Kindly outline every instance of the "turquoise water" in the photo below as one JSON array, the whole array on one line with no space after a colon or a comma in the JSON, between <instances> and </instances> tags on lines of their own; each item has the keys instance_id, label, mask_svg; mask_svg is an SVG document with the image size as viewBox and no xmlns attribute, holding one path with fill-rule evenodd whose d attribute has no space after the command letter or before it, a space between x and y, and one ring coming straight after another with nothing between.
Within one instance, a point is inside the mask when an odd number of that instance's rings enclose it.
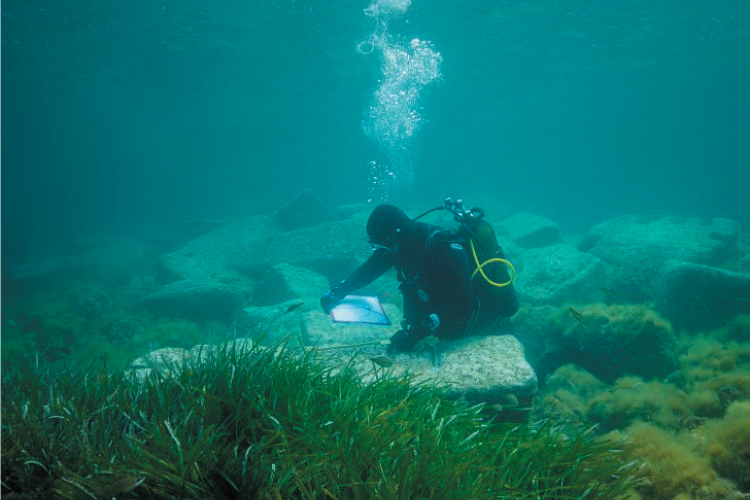
<instances>
[{"instance_id":1,"label":"turquoise water","mask_svg":"<svg viewBox=\"0 0 750 500\"><path fill-rule=\"evenodd\" d=\"M66 2L7 0L2 3L2 245L3 268L51 246L50 242L75 239L90 234L122 234L189 218L267 214L308 186L334 205L386 198L396 203L439 204L447 195L466 198L489 194L519 209L546 215L574 232L621 213L731 217L750 223L750 91L750 3L745 0L673 0L517 2L503 1L446 1L380 2L320 1L71 0ZM386 62L400 51L405 57Z\"/></svg>"}]
</instances>

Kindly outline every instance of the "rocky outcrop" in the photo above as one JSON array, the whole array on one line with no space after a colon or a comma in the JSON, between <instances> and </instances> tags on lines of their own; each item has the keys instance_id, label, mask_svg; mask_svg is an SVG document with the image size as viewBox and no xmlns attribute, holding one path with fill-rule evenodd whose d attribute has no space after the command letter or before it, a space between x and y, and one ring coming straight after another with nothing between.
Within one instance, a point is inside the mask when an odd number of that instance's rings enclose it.
<instances>
[{"instance_id":1,"label":"rocky outcrop","mask_svg":"<svg viewBox=\"0 0 750 500\"><path fill-rule=\"evenodd\" d=\"M287 230L297 229L303 227L309 227L334 221L338 219L332 210L328 208L315 192L310 189L305 189L286 203L275 212L272 217L281 227Z\"/></svg>"},{"instance_id":2,"label":"rocky outcrop","mask_svg":"<svg viewBox=\"0 0 750 500\"><path fill-rule=\"evenodd\" d=\"M80 251L76 253L38 260L15 266L4 272L15 284L37 286L43 286L48 283L56 281L72 279L79 282L84 276L92 281L110 283L115 283L129 280L131 276L139 271L139 267L144 257L145 249L143 244L135 240L129 239L123 239L87 246L81 245Z\"/></svg>"},{"instance_id":3,"label":"rocky outcrop","mask_svg":"<svg viewBox=\"0 0 750 500\"><path fill-rule=\"evenodd\" d=\"M268 218L249 218L232 224L194 240L177 251L163 256L160 261L159 272L160 280L164 283L191 278L211 276L226 277L231 280L240 277L256 281L261 279L272 265L284 263L313 270L330 278L340 279L371 254L371 250L366 242L365 224L367 214L362 213L349 219L286 231L282 231Z\"/></svg>"},{"instance_id":4,"label":"rocky outcrop","mask_svg":"<svg viewBox=\"0 0 750 500\"><path fill-rule=\"evenodd\" d=\"M143 297L140 302L141 306L160 316L187 318L197 322L215 320L226 320L247 300L253 288L246 284L239 285L222 283L215 279L200 280L196 279L189 279L168 284L159 290Z\"/></svg>"},{"instance_id":5,"label":"rocky outcrop","mask_svg":"<svg viewBox=\"0 0 750 500\"><path fill-rule=\"evenodd\" d=\"M594 255L582 252L569 245L561 244L528 250L514 261L517 272L515 284L521 301L534 305L561 305L568 302L583 303L595 301L601 298L600 286L607 280L603 263Z\"/></svg>"},{"instance_id":6,"label":"rocky outcrop","mask_svg":"<svg viewBox=\"0 0 750 500\"><path fill-rule=\"evenodd\" d=\"M504 418L517 419L528 413L537 388L536 376L524 357L523 348L513 336L488 336L443 342L415 353L384 356L384 344L374 341L366 345L351 344L332 347L312 347L305 349L334 373L348 365L354 367L365 383L386 374L394 376L410 374L412 383L432 383L449 387L449 393L451 397L474 403L486 403L489 410L497 413L506 412ZM185 363L201 362L218 351L236 349L239 353L248 352L254 348L266 349L248 338L243 338L221 345L200 345L188 350L169 348L156 350L132 362L127 368L143 380L155 369L166 375L179 375ZM286 349L278 351L292 356L300 350L292 338ZM374 362L372 358L378 359L379 363Z\"/></svg>"},{"instance_id":7,"label":"rocky outcrop","mask_svg":"<svg viewBox=\"0 0 750 500\"><path fill-rule=\"evenodd\" d=\"M495 225L496 232L513 240L516 245L526 248L536 248L556 244L562 241L561 233L559 225L555 222L544 217L531 213L521 212L501 220Z\"/></svg>"},{"instance_id":8,"label":"rocky outcrop","mask_svg":"<svg viewBox=\"0 0 750 500\"><path fill-rule=\"evenodd\" d=\"M262 306L277 304L295 299L319 298L330 289L329 281L322 275L308 269L299 267L284 263L272 265L261 281L252 300L253 305Z\"/></svg>"},{"instance_id":9,"label":"rocky outcrop","mask_svg":"<svg viewBox=\"0 0 750 500\"><path fill-rule=\"evenodd\" d=\"M588 358L582 366L593 363L600 363L602 367L624 374L633 374L649 379L657 377L665 377L673 372L676 367L677 351L677 339L671 324L653 310L644 305L614 305L592 304L575 309L575 316L564 311L561 313L568 319L562 339L574 339L578 347L574 356L584 356Z\"/></svg>"},{"instance_id":10,"label":"rocky outcrop","mask_svg":"<svg viewBox=\"0 0 750 500\"><path fill-rule=\"evenodd\" d=\"M245 257L257 261L263 253L262 243L280 230L269 217L255 216L235 221L209 233L203 235L189 242L178 250L164 255L160 258L157 273L158 280L165 284L182 280L233 279L237 278L237 265Z\"/></svg>"},{"instance_id":11,"label":"rocky outcrop","mask_svg":"<svg viewBox=\"0 0 750 500\"><path fill-rule=\"evenodd\" d=\"M654 288L654 279L668 260L677 260L700 264L718 266L730 259L738 258L740 226L737 221L719 218L708 220L694 218L660 217L650 218L634 216L627 216L606 221L592 228L579 245L580 250L595 255L614 269L607 287L624 302L641 302L652 299Z\"/></svg>"},{"instance_id":12,"label":"rocky outcrop","mask_svg":"<svg viewBox=\"0 0 750 500\"><path fill-rule=\"evenodd\" d=\"M656 279L655 308L676 327L685 330L695 332L719 327L724 325L736 315L743 314L750 314L750 273L736 273L713 267L685 262L669 261Z\"/></svg>"}]
</instances>

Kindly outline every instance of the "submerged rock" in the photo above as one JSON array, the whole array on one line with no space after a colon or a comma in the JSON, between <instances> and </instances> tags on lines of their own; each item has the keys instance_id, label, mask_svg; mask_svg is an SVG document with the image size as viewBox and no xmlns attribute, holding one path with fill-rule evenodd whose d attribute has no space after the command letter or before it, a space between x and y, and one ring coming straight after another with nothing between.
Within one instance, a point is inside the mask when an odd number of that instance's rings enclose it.
<instances>
[{"instance_id":1,"label":"submerged rock","mask_svg":"<svg viewBox=\"0 0 750 500\"><path fill-rule=\"evenodd\" d=\"M322 275L310 270L284 263L274 265L269 269L259 285L253 299L253 305L262 306L276 304L294 299L312 298L317 302L316 298L320 297L330 289L329 281Z\"/></svg>"},{"instance_id":2,"label":"submerged rock","mask_svg":"<svg viewBox=\"0 0 750 500\"><path fill-rule=\"evenodd\" d=\"M204 280L212 277L237 276L236 267L245 259L255 259L264 254L262 243L279 229L270 218L254 216L235 221L209 233L203 235L191 241L176 251L165 254L159 259L157 271L157 280L164 284L184 280Z\"/></svg>"},{"instance_id":3,"label":"submerged rock","mask_svg":"<svg viewBox=\"0 0 750 500\"><path fill-rule=\"evenodd\" d=\"M315 192L310 189L305 189L286 203L271 216L282 228L289 230L313 226L337 220L337 218L333 211L328 208Z\"/></svg>"},{"instance_id":4,"label":"submerged rock","mask_svg":"<svg viewBox=\"0 0 750 500\"><path fill-rule=\"evenodd\" d=\"M736 273L713 267L685 262L669 261L656 279L655 307L660 313L671 321L673 325L681 329L693 332L721 327L735 316L741 314L750 314L750 273Z\"/></svg>"},{"instance_id":5,"label":"submerged rock","mask_svg":"<svg viewBox=\"0 0 750 500\"><path fill-rule=\"evenodd\" d=\"M509 237L516 245L526 248L534 248L557 244L562 241L560 227L556 222L535 214L522 212L515 214L500 221L494 225L496 232L500 235Z\"/></svg>"},{"instance_id":6,"label":"submerged rock","mask_svg":"<svg viewBox=\"0 0 750 500\"><path fill-rule=\"evenodd\" d=\"M592 228L579 245L579 250L593 254L612 267L613 271L608 287L625 302L642 302L652 298L654 290L654 279L668 260L677 260L707 265L720 265L726 261L738 257L740 226L737 221L720 218L708 220L695 218L661 217L650 218L634 216L626 216L603 222Z\"/></svg>"},{"instance_id":7,"label":"submerged rock","mask_svg":"<svg viewBox=\"0 0 750 500\"><path fill-rule=\"evenodd\" d=\"M563 325L563 336L554 341L564 343L567 338L575 341L576 349L572 354L579 359L570 359L595 374L597 369L641 376L647 379L667 376L675 370L677 363L677 339L671 324L655 311L644 305L613 305L594 304L577 307L570 307L560 311L561 316L559 320Z\"/></svg>"},{"instance_id":8,"label":"submerged rock","mask_svg":"<svg viewBox=\"0 0 750 500\"><path fill-rule=\"evenodd\" d=\"M515 283L521 301L534 305L561 305L567 302L583 303L598 300L601 296L600 285L606 281L604 265L597 257L580 251L569 245L561 244L528 250L514 261L517 272Z\"/></svg>"},{"instance_id":9,"label":"submerged rock","mask_svg":"<svg viewBox=\"0 0 750 500\"><path fill-rule=\"evenodd\" d=\"M143 244L138 241L130 239L119 239L108 241L98 241L90 244L78 243L78 251L74 253L35 260L13 267L3 272L17 284L43 287L57 281L68 280L74 280L78 282L83 278L102 283L119 283L128 280L140 266L144 259L145 249Z\"/></svg>"},{"instance_id":10,"label":"submerged rock","mask_svg":"<svg viewBox=\"0 0 750 500\"><path fill-rule=\"evenodd\" d=\"M144 296L140 301L140 305L161 316L189 318L194 321L228 320L237 308L245 301L252 291L252 287L248 284L225 284L218 281L209 279L210 280L185 280L172 283L153 293Z\"/></svg>"},{"instance_id":11,"label":"submerged rock","mask_svg":"<svg viewBox=\"0 0 750 500\"><path fill-rule=\"evenodd\" d=\"M537 379L532 369L525 359L522 346L513 336L478 336L456 341L444 341L416 353L383 355L387 342L371 342L365 345L355 343L324 347L320 346L305 349L325 367L331 369L335 373L347 366L353 366L365 384L387 374L397 376L410 373L414 384L429 383L447 387L449 396L472 403L485 403L488 408L494 408L496 412L506 411L504 418L521 419L529 412L537 387ZM249 338L241 338L224 344L195 346L191 349L164 348L152 352L134 361L129 365L128 370L142 380L155 370L167 375L179 376L185 363L202 362L209 356L225 349L237 348L241 352L248 352L254 348L267 349ZM295 356L301 351L292 339L287 349L278 351Z\"/></svg>"}]
</instances>

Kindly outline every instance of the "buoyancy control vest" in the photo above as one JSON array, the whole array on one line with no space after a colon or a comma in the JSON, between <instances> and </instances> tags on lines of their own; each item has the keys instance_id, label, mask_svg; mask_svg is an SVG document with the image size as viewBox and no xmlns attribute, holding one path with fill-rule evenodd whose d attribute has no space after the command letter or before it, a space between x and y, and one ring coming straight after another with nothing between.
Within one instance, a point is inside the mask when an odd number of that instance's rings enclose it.
<instances>
[{"instance_id":1,"label":"buoyancy control vest","mask_svg":"<svg viewBox=\"0 0 750 500\"><path fill-rule=\"evenodd\" d=\"M515 276L515 270L510 262L506 259L502 248L499 244L493 227L484 217L484 211L480 208L466 209L461 200L454 201L448 197L442 206L431 210L414 219L415 220L433 211L443 209L450 211L459 225L455 233L467 242L466 248L472 274L472 284L478 304L476 313L475 328L490 329L504 318L512 316L518 309L519 303L513 283Z\"/></svg>"}]
</instances>

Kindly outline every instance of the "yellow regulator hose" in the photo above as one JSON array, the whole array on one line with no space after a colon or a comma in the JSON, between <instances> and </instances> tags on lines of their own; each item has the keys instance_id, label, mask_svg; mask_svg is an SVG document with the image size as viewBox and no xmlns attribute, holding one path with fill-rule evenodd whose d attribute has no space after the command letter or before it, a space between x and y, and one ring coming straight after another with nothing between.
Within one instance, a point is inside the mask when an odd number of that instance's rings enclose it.
<instances>
[{"instance_id":1,"label":"yellow regulator hose","mask_svg":"<svg viewBox=\"0 0 750 500\"><path fill-rule=\"evenodd\" d=\"M471 279L473 280L477 273L480 273L487 283L496 287L504 287L512 284L516 275L515 267L507 260L502 258L492 258L487 260L480 264L477 255L472 239L470 237L469 241L472 252L477 268L472 274ZM486 265L496 262L502 263L507 266L510 271L509 275L510 279L504 283L497 283L491 280L486 274L483 269Z\"/></svg>"}]
</instances>

